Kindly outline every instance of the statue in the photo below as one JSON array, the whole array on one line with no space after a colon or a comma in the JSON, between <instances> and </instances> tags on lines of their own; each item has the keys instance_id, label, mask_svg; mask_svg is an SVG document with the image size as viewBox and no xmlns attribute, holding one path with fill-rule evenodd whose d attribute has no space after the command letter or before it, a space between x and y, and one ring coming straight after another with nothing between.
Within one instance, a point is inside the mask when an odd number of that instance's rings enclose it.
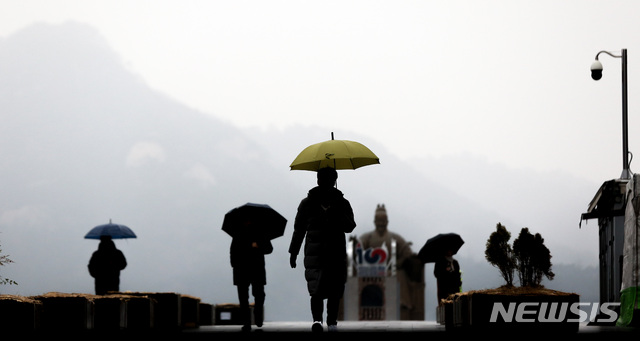
<instances>
[{"instance_id":1,"label":"statue","mask_svg":"<svg viewBox=\"0 0 640 341\"><path fill-rule=\"evenodd\" d=\"M359 239L363 249L366 249L374 247L381 247L384 243L387 250L391 250L392 239L396 241L396 250L397 258L396 263L399 269L401 268L403 263L413 254L411 250L411 243L407 243L402 236L387 230L388 218L384 204L378 204L375 213L374 220L375 230L370 232L364 233Z\"/></svg>"},{"instance_id":2,"label":"statue","mask_svg":"<svg viewBox=\"0 0 640 341\"><path fill-rule=\"evenodd\" d=\"M411 244L398 234L388 230L388 218L385 205L378 204L375 211L374 222L375 230L370 232L364 233L359 239L361 246L364 250L371 248L375 248L385 246L386 250L392 250L392 242L395 242L396 260L396 274L400 288L400 299L401 319L405 320L424 319L424 270L423 265L411 248Z\"/></svg>"}]
</instances>

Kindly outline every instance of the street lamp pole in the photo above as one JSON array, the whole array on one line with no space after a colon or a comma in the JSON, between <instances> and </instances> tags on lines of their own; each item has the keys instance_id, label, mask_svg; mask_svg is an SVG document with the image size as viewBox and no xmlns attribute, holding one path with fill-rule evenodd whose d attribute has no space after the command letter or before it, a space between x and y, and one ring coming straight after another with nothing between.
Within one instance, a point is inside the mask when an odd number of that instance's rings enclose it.
<instances>
[{"instance_id":1,"label":"street lamp pole","mask_svg":"<svg viewBox=\"0 0 640 341\"><path fill-rule=\"evenodd\" d=\"M607 51L601 51L597 54L594 62L591 67L592 78L595 80L599 80L602 76L602 65L598 59L600 54L603 53L607 54L615 58L621 58L622 62L622 133L623 155L623 170L621 175L621 179L630 179L631 177L629 166L628 157L629 153L628 148L628 128L627 124L628 118L627 82L627 50L622 48L620 56Z\"/></svg>"}]
</instances>

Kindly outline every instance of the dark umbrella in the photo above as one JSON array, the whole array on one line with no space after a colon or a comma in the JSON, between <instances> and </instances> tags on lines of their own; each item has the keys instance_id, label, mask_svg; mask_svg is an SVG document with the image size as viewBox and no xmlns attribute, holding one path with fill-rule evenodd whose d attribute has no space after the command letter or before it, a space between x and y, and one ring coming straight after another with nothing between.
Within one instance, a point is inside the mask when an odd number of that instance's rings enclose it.
<instances>
[{"instance_id":1,"label":"dark umbrella","mask_svg":"<svg viewBox=\"0 0 640 341\"><path fill-rule=\"evenodd\" d=\"M109 236L113 239L138 238L137 237L134 232L128 227L124 225L111 223L111 219L108 224L100 225L93 228L85 235L84 239L100 239L101 236Z\"/></svg>"},{"instance_id":2,"label":"dark umbrella","mask_svg":"<svg viewBox=\"0 0 640 341\"><path fill-rule=\"evenodd\" d=\"M456 254L464 242L458 234L454 233L447 233L443 234L439 234L427 240L425 244L418 253L418 257L422 260L423 263L435 262L439 258L445 255L448 250L451 250L453 254Z\"/></svg>"},{"instance_id":3,"label":"dark umbrella","mask_svg":"<svg viewBox=\"0 0 640 341\"><path fill-rule=\"evenodd\" d=\"M268 205L264 204L249 203L235 208L226 213L223 221L222 230L232 237L243 235L259 234L263 237L270 240L274 239L283 235L287 221L284 217Z\"/></svg>"}]
</instances>

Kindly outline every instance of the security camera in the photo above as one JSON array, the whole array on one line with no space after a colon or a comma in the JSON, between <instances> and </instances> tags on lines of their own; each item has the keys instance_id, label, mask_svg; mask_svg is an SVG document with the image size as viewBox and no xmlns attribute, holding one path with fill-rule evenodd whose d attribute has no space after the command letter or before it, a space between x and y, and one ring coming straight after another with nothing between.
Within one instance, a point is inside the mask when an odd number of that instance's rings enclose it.
<instances>
[{"instance_id":1,"label":"security camera","mask_svg":"<svg viewBox=\"0 0 640 341\"><path fill-rule=\"evenodd\" d=\"M592 79L597 80L601 79L602 75L603 65L597 60L593 62L590 69L591 69L591 75Z\"/></svg>"}]
</instances>

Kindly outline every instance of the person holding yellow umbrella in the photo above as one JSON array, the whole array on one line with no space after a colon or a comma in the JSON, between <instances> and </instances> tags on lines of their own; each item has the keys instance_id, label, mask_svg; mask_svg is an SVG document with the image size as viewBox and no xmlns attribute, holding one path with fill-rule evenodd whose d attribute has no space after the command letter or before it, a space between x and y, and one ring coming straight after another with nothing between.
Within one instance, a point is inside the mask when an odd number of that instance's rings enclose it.
<instances>
[{"instance_id":1,"label":"person holding yellow umbrella","mask_svg":"<svg viewBox=\"0 0 640 341\"><path fill-rule=\"evenodd\" d=\"M302 170L317 171L317 186L309 190L307 197L300 202L294 224L294 230L289 248L291 268L296 268L297 258L303 242L305 242L304 255L305 277L310 297L311 312L313 320L312 332L324 332L323 323L324 301L326 299L327 316L326 320L329 331L337 331L337 322L340 300L344 292L347 275L347 259L345 234L353 231L356 226L352 207L341 191L335 187L338 176L337 169L355 169L363 166L380 163L378 157L360 143L344 140L333 140L333 133L331 140L309 146L303 150L291 164L291 170Z\"/></svg>"},{"instance_id":2,"label":"person holding yellow umbrella","mask_svg":"<svg viewBox=\"0 0 640 341\"><path fill-rule=\"evenodd\" d=\"M343 193L334 186L338 175L335 169L327 167L319 170L317 174L317 180L318 186L311 189L306 197L300 203L295 220L293 233L289 249L291 267L295 269L297 256L300 250L303 240L305 241L304 255L305 277L309 293L311 297L310 302L313 321L312 331L317 332L323 331L323 320L324 300L327 299L327 323L329 331L336 331L339 305L340 300L343 294L347 277L347 259L345 237L345 233L350 233L356 226L353 211L348 200L344 198Z\"/></svg>"}]
</instances>

